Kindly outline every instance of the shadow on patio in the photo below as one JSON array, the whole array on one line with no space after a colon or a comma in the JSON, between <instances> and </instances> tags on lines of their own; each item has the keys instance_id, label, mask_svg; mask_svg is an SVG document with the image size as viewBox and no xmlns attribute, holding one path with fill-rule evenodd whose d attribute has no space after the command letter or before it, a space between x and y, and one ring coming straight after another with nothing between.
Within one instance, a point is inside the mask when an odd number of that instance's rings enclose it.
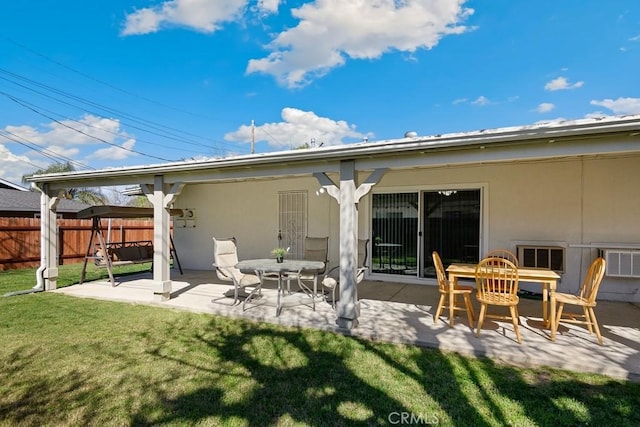
<instances>
[{"instance_id":1,"label":"shadow on patio","mask_svg":"<svg viewBox=\"0 0 640 427\"><path fill-rule=\"evenodd\" d=\"M275 309L267 297L247 305L245 312L240 305L232 306L228 293L233 286L219 282L214 272L190 270L181 275L174 273L172 298L165 302L154 301L151 286L150 273L119 278L119 285L113 288L106 280L70 286L53 291L73 296L137 303L272 323L286 326L315 328L368 339L432 347L465 355L484 356L519 366L548 366L576 371L598 373L640 382L640 307L630 303L599 301L596 311L605 345L599 347L596 337L581 326L561 324L555 343L549 340L549 332L542 324L542 302L538 300L521 298L519 308L521 323L522 344L517 344L512 324L487 319L478 338L469 326L465 316L457 316L454 328L449 327L445 316L434 324L433 317L439 296L437 286L432 286L364 281L358 286L361 309L358 327L352 330L340 330L335 323L335 313L329 304L318 298L315 312L302 298L287 298L281 316L275 317ZM274 293L274 289L265 289L265 294ZM479 308L474 300L476 314Z\"/></svg>"}]
</instances>

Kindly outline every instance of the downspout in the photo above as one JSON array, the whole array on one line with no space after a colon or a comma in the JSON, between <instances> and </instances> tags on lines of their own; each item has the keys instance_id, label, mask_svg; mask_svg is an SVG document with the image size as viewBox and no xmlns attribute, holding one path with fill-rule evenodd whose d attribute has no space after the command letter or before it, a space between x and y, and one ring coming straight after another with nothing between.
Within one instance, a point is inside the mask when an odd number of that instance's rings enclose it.
<instances>
[{"instance_id":1,"label":"downspout","mask_svg":"<svg viewBox=\"0 0 640 427\"><path fill-rule=\"evenodd\" d=\"M44 291L44 276L43 274L45 270L47 265L45 261L45 257L41 255L46 253L46 237L45 232L41 222L40 233L41 231L40 240L40 248L41 258L40 256L41 263L40 267L36 270L36 285L32 289L33 292ZM41 216L40 221L43 222L42 212L46 212L47 208L45 198L41 197L41 207L40 205ZM32 183L32 188L38 191L38 192L43 193L41 189L34 183Z\"/></svg>"},{"instance_id":2,"label":"downspout","mask_svg":"<svg viewBox=\"0 0 640 427\"><path fill-rule=\"evenodd\" d=\"M36 285L31 288L26 290L18 291L11 292L4 294L5 297L12 296L28 294L33 293L40 292L44 291L44 278L43 274L46 268L46 263L42 254L44 254L46 249L45 246L45 242L46 238L44 230L41 224L40 231L41 232L40 239L40 257L41 263L40 267L36 271ZM41 197L41 212L44 212L46 208L45 204L45 200ZM32 182L31 187L41 193L43 191ZM40 219L42 222L42 213Z\"/></svg>"}]
</instances>

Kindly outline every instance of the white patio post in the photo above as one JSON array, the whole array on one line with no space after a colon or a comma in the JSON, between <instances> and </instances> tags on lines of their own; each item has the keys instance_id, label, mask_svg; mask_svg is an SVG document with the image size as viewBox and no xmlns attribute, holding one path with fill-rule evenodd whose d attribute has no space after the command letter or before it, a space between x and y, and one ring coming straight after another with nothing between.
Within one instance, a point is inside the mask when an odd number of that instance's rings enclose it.
<instances>
[{"instance_id":1,"label":"white patio post","mask_svg":"<svg viewBox=\"0 0 640 427\"><path fill-rule=\"evenodd\" d=\"M355 195L356 188L355 175L355 161L342 161L340 167L340 189L339 193L340 215L340 272L339 285L340 298L336 307L337 315L337 323L340 328L351 329L357 327L360 308L357 293L356 273L357 265L357 213Z\"/></svg>"},{"instance_id":2,"label":"white patio post","mask_svg":"<svg viewBox=\"0 0 640 427\"><path fill-rule=\"evenodd\" d=\"M184 186L183 184L174 184L170 191L165 183L163 176L159 175L154 177L153 191L146 185L140 186L147 197L153 205L154 213L154 230L153 283L152 287L155 301L165 301L170 299L170 295L172 291L172 284L170 276L170 208L172 203Z\"/></svg>"},{"instance_id":3,"label":"white patio post","mask_svg":"<svg viewBox=\"0 0 640 427\"><path fill-rule=\"evenodd\" d=\"M36 274L37 283L44 279L44 290L54 290L57 288L58 268L58 240L57 217L56 209L60 200L56 192L50 192L49 185L45 183L41 187L33 186L41 192L40 214L41 244L41 265ZM55 193L55 196L50 195Z\"/></svg>"},{"instance_id":4,"label":"white patio post","mask_svg":"<svg viewBox=\"0 0 640 427\"><path fill-rule=\"evenodd\" d=\"M357 327L360 308L357 293L356 271L358 267L357 262L358 214L357 208L360 198L367 194L370 190L380 179L387 169L377 169L366 179L364 183L356 188L356 178L355 163L352 159L347 161L341 161L340 170L340 185L339 189L324 173L315 173L314 175L329 195L335 198L340 206L340 298L336 307L337 315L336 324L341 328L352 329Z\"/></svg>"}]
</instances>

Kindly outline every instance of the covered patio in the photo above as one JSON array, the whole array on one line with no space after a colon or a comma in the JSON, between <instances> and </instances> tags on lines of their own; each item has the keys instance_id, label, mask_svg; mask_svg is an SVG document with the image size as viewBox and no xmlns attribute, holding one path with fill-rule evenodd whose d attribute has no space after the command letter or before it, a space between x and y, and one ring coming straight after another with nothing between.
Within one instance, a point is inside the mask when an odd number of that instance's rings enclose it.
<instances>
[{"instance_id":1,"label":"covered patio","mask_svg":"<svg viewBox=\"0 0 640 427\"><path fill-rule=\"evenodd\" d=\"M412 284L364 280L358 287L358 296L362 308L360 327L353 329L340 328L336 323L336 315L330 304L319 299L314 310L299 302L285 306L277 318L274 306L258 301L242 311L242 305L231 305L233 299L228 296L232 287L219 281L213 270L185 270L183 275L171 269L173 287L171 298L162 302L155 300L152 293L153 279L151 273L117 278L119 284L113 288L108 280L84 283L58 289L53 292L71 296L150 305L166 308L216 315L293 327L314 328L361 338L428 347L473 356L485 356L497 361L524 367L547 366L575 371L601 374L640 382L640 329L637 321L640 317L640 308L636 303L600 301L595 309L604 339L604 346L598 345L596 337L580 326L561 323L555 343L549 340L549 330L542 326L541 301L521 297L519 307L521 323L522 344L517 344L512 327L508 322L486 321L479 339L475 335L475 330L471 330L464 315L457 318L453 329L442 319L434 324L433 319L439 296L437 288Z\"/></svg>"},{"instance_id":2,"label":"covered patio","mask_svg":"<svg viewBox=\"0 0 640 427\"><path fill-rule=\"evenodd\" d=\"M60 200L59 191L67 187L136 185L154 207L153 275L111 290L92 284L60 291L105 297L293 325L307 325L359 336L427 345L524 363L537 363L602 372L618 369L617 376L638 375L638 313L633 304L640 303L640 271L628 259L640 260L640 236L636 218L640 203L637 188L640 167L640 115L636 115L397 139L317 148L163 164L32 176L29 180L41 193L41 265L35 276L41 290L55 291L58 277L56 210ZM491 322L479 340L462 321L452 330L432 320L436 289L431 251L442 253L445 264L477 261L496 247L517 251L524 267L553 269L561 275L557 291L575 294L588 265L599 255L613 261L599 293L598 313L613 302L612 320L602 319L606 343L603 348L577 328L575 342L568 342L575 329L560 329L557 343L551 343L540 325L540 302L534 301L530 312L523 306L523 346L517 346L508 329ZM216 286L211 268L212 238L236 237L239 259L263 259L277 246L297 249L296 259L306 237L329 237L328 268L339 267L339 302L334 312L328 305L313 312L307 306L285 309L278 320L271 306L246 310L210 302L229 288ZM172 210L182 210L173 230L184 271L206 271L187 279L170 271ZM370 265L363 284L356 286L358 239L369 239ZM634 307L630 313L617 307Z\"/></svg>"}]
</instances>

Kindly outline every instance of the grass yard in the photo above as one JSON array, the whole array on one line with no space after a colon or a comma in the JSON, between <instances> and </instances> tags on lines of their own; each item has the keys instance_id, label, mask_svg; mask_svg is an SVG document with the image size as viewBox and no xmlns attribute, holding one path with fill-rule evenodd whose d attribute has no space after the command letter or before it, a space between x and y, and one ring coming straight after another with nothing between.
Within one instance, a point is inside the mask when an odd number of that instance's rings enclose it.
<instances>
[{"instance_id":1,"label":"grass yard","mask_svg":"<svg viewBox=\"0 0 640 427\"><path fill-rule=\"evenodd\" d=\"M548 369L522 369L498 364L486 358L475 359L425 348L368 341L315 330L302 330L147 306L91 300L43 292L0 299L0 426L30 425L64 426L75 425L323 426L436 424L444 426L564 426L593 425L640 426L640 384L605 377ZM34 269L0 272L0 294L34 286ZM77 280L80 269L73 265L61 267L60 287Z\"/></svg>"}]
</instances>

